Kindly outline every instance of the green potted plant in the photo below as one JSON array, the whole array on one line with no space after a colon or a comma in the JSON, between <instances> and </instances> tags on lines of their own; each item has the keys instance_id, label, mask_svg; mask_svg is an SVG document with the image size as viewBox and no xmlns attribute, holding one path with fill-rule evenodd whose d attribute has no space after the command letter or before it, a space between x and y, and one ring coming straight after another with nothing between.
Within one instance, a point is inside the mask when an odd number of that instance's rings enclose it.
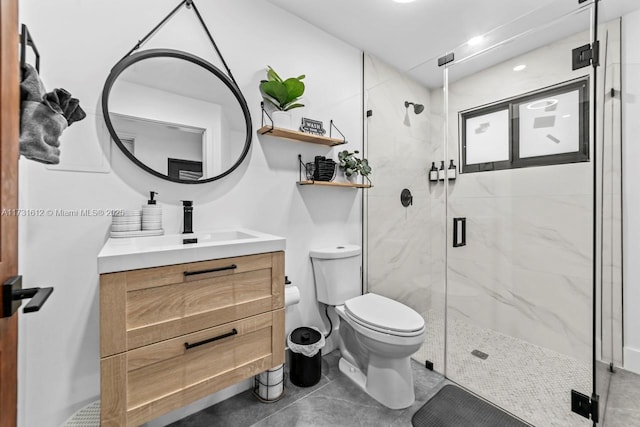
<instances>
[{"instance_id":1,"label":"green potted plant","mask_svg":"<svg viewBox=\"0 0 640 427\"><path fill-rule=\"evenodd\" d=\"M350 152L348 150L344 150L338 153L339 165L343 171L348 180L353 181L357 178L358 173L364 177L368 177L372 170L366 158L361 159L355 156L360 152L357 150Z\"/></svg>"},{"instance_id":2,"label":"green potted plant","mask_svg":"<svg viewBox=\"0 0 640 427\"><path fill-rule=\"evenodd\" d=\"M262 80L260 84L260 88L263 97L266 102L276 108L270 115L275 127L291 128L291 119L290 110L304 106L299 101L305 90L305 86L302 81L305 77L305 75L283 79L279 76L271 66L267 66L267 80Z\"/></svg>"}]
</instances>

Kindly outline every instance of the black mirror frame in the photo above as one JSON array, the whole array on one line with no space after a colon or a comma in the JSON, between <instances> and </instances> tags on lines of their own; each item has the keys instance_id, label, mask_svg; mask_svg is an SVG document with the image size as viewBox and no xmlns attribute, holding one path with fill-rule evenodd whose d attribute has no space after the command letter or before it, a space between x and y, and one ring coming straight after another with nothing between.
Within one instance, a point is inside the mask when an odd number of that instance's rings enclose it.
<instances>
[{"instance_id":1,"label":"black mirror frame","mask_svg":"<svg viewBox=\"0 0 640 427\"><path fill-rule=\"evenodd\" d=\"M112 69L105 83L102 94L102 106L103 116L111 136L123 153L138 166L149 173L163 179L174 182L186 184L198 184L210 182L220 179L234 171L245 159L250 149L252 138L252 121L247 103L242 93L233 80L212 64L190 53L169 49L149 49L132 54L120 60ZM142 60L156 57L168 57L182 59L200 66L218 77L233 93L241 107L244 115L246 127L246 138L244 148L238 160L227 170L220 174L213 177L201 180L183 180L165 175L151 168L139 160L130 152L126 148L118 136L109 117L108 101L111 89L117 78L126 68Z\"/></svg>"}]
</instances>

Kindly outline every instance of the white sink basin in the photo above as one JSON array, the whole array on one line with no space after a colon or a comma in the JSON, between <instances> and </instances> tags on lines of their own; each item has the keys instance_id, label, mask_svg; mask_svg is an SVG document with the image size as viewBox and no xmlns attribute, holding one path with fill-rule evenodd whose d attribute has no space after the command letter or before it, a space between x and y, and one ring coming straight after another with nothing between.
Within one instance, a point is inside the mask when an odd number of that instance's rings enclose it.
<instances>
[{"instance_id":1,"label":"white sink basin","mask_svg":"<svg viewBox=\"0 0 640 427\"><path fill-rule=\"evenodd\" d=\"M197 239L197 244L201 245L205 244L227 242L231 242L248 239L258 239L262 236L267 235L247 230L218 230L200 233L182 234L177 234L149 237L145 237L125 239L121 238L114 239L113 245L124 246L123 243L127 239L126 246L131 245L141 249L158 249L162 250L170 247L186 245L185 239Z\"/></svg>"},{"instance_id":2,"label":"white sink basin","mask_svg":"<svg viewBox=\"0 0 640 427\"><path fill-rule=\"evenodd\" d=\"M205 233L201 233L194 235L198 239L198 243L212 242L216 242L233 240L254 239L260 237L256 234L249 234L252 233L248 231L232 230L219 230Z\"/></svg>"},{"instance_id":3,"label":"white sink basin","mask_svg":"<svg viewBox=\"0 0 640 427\"><path fill-rule=\"evenodd\" d=\"M151 237L111 238L106 242L98 256L98 270L100 274L113 272L200 261L284 250L286 245L284 238L255 231L243 229L226 229L187 234L176 234ZM184 243L184 239L197 239L197 243Z\"/></svg>"}]
</instances>

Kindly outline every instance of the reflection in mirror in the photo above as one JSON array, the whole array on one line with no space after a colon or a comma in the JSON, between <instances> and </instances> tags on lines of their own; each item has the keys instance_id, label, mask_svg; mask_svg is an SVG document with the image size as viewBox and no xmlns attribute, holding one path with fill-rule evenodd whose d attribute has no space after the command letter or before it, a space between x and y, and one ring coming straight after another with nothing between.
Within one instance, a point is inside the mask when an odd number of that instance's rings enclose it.
<instances>
[{"instance_id":1,"label":"reflection in mirror","mask_svg":"<svg viewBox=\"0 0 640 427\"><path fill-rule=\"evenodd\" d=\"M250 140L250 122L245 101L234 83L213 66L195 57L179 52L172 55L165 55L168 51L159 51L159 56L150 55L147 50L146 57L139 59L135 57L146 53L141 52L124 59L129 62L112 82L108 95L108 118L112 127L112 136L118 139L122 148L141 165L155 174L176 181L191 182L215 179L226 174L240 163L246 154ZM117 70L116 66L109 80ZM204 67L214 68L216 72Z\"/></svg>"},{"instance_id":2,"label":"reflection in mirror","mask_svg":"<svg viewBox=\"0 0 640 427\"><path fill-rule=\"evenodd\" d=\"M147 120L139 117L131 117L112 113L111 118L118 135L128 151L144 164L161 173L176 178L180 178L180 169L175 169L175 160L181 159L185 162L197 163L199 174L191 175L191 179L200 179L203 175L203 148L206 143L205 134L205 129L180 125L173 123L167 123Z\"/></svg>"}]
</instances>

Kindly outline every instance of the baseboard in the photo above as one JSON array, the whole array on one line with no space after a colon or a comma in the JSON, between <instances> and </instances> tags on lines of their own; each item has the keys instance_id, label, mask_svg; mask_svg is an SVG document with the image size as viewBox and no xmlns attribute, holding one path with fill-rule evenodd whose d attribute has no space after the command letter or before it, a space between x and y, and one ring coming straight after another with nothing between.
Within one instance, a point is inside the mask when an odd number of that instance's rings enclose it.
<instances>
[{"instance_id":1,"label":"baseboard","mask_svg":"<svg viewBox=\"0 0 640 427\"><path fill-rule=\"evenodd\" d=\"M624 370L631 371L635 373L640 374L640 349L637 349L629 347L624 347Z\"/></svg>"}]
</instances>

